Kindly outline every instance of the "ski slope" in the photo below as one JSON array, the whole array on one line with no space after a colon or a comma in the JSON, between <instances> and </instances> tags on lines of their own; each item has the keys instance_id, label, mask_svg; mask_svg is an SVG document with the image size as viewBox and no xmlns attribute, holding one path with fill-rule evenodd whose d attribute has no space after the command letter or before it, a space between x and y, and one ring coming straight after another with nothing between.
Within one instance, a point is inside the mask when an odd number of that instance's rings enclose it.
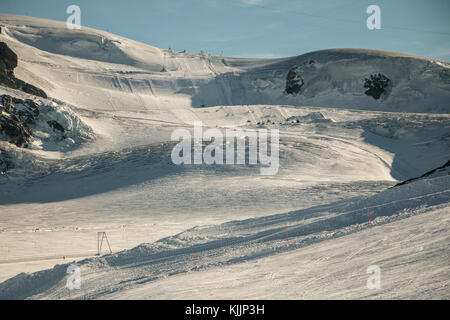
<instances>
[{"instance_id":1,"label":"ski slope","mask_svg":"<svg viewBox=\"0 0 450 320\"><path fill-rule=\"evenodd\" d=\"M24 149L0 140L0 148L15 164L0 180L0 299L67 299L66 268L73 260L81 267L82 289L71 292L72 298L89 299L154 298L378 298L427 298L448 299L448 249L449 177L447 171L402 186L388 189L400 181L417 177L446 163L450 157L450 89L448 63L404 54L360 49L331 49L283 59L242 59L164 50L94 29L68 30L62 22L0 14L1 37L19 56L15 76L44 90L50 99L38 98L0 85L0 93L33 99L59 110L70 110L72 116L82 122L89 138L69 146L35 140L32 148ZM171 132L178 127L192 130L193 121L201 121L208 128L226 129L239 128L280 129L280 169L275 176L260 176L258 167L245 165L227 166L216 165L176 166L171 161ZM386 96L377 100L364 94L364 78L379 71L388 75L393 84ZM366 267L376 263L387 272L382 291L370 291L365 287ZM286 74L295 66L307 84L298 95L285 94ZM114 254L95 258L97 233L106 231ZM419 272L422 276L415 282L411 278ZM336 275L338 283L326 285ZM368 225L367 209L372 220Z\"/></svg>"},{"instance_id":2,"label":"ski slope","mask_svg":"<svg viewBox=\"0 0 450 320\"><path fill-rule=\"evenodd\" d=\"M83 276L83 288L72 293L72 298L91 299L121 297L121 291L141 292L142 296L155 294L150 288L164 284L170 277L193 272L219 272L235 264L246 263L284 253L284 258L288 252L303 252L303 248L324 242L335 248L335 254L340 256L341 260L334 257L340 264L351 263L355 255L366 255L366 262L390 269L394 263L391 259L400 253L390 247L394 241L390 238L406 235L411 241L401 240L398 246L409 257L427 248L427 252L418 254L424 260L431 256L436 263L419 278L427 284L427 290L420 287L415 292L394 290L396 283L408 280L408 276L401 275L388 282L387 290L376 292L381 296L406 298L421 297L420 292L438 288L421 298L448 298L448 249L448 201L450 193L448 186L449 172L448 168L438 175L386 190L366 199L352 199L281 214L200 227L195 227L173 236L167 237L150 244L143 244L131 249L98 258L88 258L77 262ZM67 298L66 271L69 263L28 275L23 273L0 284L0 298L62 299ZM436 225L424 218L415 218L440 235L435 246L427 228L415 221L410 222L411 217L429 215L441 221ZM366 230L373 239L376 233L378 245L389 249L391 253L383 257L383 252L368 240L361 240L361 235L353 235ZM341 237L354 237L350 256L345 257L349 252L347 247L342 248ZM252 293L254 298L266 298L264 290ZM364 270L350 269L352 273L357 273L360 279ZM425 243L417 242L418 237L427 238ZM400 236L392 230L398 228L403 232ZM294 273L297 266L291 266L288 270ZM360 294L362 282L355 288ZM239 294L245 297L251 293L245 291ZM406 258L401 262L410 268ZM418 234L411 231L423 227ZM371 296L367 290L361 297ZM312 295L312 291L306 290L305 294ZM370 209L370 224L367 214ZM395 228L389 225L395 221ZM349 297L357 298L351 292ZM423 245L421 250L414 248ZM269 271L276 274L277 269ZM204 293L197 297L206 297ZM352 274L346 274L351 279ZM443 281L432 284L437 280Z\"/></svg>"},{"instance_id":3,"label":"ski slope","mask_svg":"<svg viewBox=\"0 0 450 320\"><path fill-rule=\"evenodd\" d=\"M376 226L343 236L337 240L313 244L298 250L292 250L275 255L203 271L183 273L159 280L141 284L129 290L119 291L104 295L101 299L186 299L204 299L206 291L209 299L283 299L287 300L306 299L448 299L448 239L448 210L434 208L421 215L414 216L404 220L392 221L388 225ZM381 267L381 290L368 290L366 283L369 275L366 271L368 262Z\"/></svg>"}]
</instances>

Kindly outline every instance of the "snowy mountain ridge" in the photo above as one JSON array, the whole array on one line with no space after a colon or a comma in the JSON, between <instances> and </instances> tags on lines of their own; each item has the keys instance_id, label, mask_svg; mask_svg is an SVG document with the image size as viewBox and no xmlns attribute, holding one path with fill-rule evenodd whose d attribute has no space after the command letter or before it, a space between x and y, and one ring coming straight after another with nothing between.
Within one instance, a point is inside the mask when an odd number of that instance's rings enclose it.
<instances>
[{"instance_id":1,"label":"snowy mountain ridge","mask_svg":"<svg viewBox=\"0 0 450 320\"><path fill-rule=\"evenodd\" d=\"M333 49L317 51L294 57L278 59L243 59L163 50L100 31L84 27L80 30L66 29L65 23L41 19L2 15L2 38L19 54L22 79L40 87L51 96L76 105L94 107L92 102L88 103L81 96L75 101L75 95L86 94L86 86L112 96L114 104L110 101L96 102L96 109L120 111L120 106L125 99L139 110L142 106L160 104L162 99L174 104L185 103L194 107L224 105L265 104L280 104L354 108L384 111L407 112L449 113L448 101L450 97L450 65L446 62L409 55L383 51L360 49ZM365 81L376 74L382 74L389 79L389 86L378 99L366 94ZM302 80L301 91L290 92L288 76L294 74ZM73 61L67 66L63 66L69 56ZM121 97L117 97L111 90L118 91ZM81 63L86 70L80 70Z\"/></svg>"}]
</instances>

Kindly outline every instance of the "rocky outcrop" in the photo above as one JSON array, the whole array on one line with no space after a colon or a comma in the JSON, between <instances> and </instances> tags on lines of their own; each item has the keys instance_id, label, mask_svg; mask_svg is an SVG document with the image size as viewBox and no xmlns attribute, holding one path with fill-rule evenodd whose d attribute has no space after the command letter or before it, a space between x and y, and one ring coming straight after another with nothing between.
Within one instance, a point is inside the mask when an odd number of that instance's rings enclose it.
<instances>
[{"instance_id":1,"label":"rocky outcrop","mask_svg":"<svg viewBox=\"0 0 450 320\"><path fill-rule=\"evenodd\" d=\"M4 73L13 75L13 69L18 66L17 65L17 56L4 42L0 42L0 70Z\"/></svg>"},{"instance_id":2,"label":"rocky outcrop","mask_svg":"<svg viewBox=\"0 0 450 320\"><path fill-rule=\"evenodd\" d=\"M8 163L6 159L3 155L3 153L1 149L0 152L0 174L5 174L8 169Z\"/></svg>"},{"instance_id":3,"label":"rocky outcrop","mask_svg":"<svg viewBox=\"0 0 450 320\"><path fill-rule=\"evenodd\" d=\"M60 131L62 134L65 130L64 127L55 120L51 120L47 121L47 123L52 129L56 131Z\"/></svg>"},{"instance_id":4,"label":"rocky outcrop","mask_svg":"<svg viewBox=\"0 0 450 320\"><path fill-rule=\"evenodd\" d=\"M285 93L288 94L298 94L304 84L304 80L296 73L295 69L290 69L286 77L286 84Z\"/></svg>"},{"instance_id":5,"label":"rocky outcrop","mask_svg":"<svg viewBox=\"0 0 450 320\"><path fill-rule=\"evenodd\" d=\"M18 89L27 93L31 94L45 98L47 98L47 96L45 92L41 89L38 88L19 79L16 79L16 83L18 84Z\"/></svg>"},{"instance_id":6,"label":"rocky outcrop","mask_svg":"<svg viewBox=\"0 0 450 320\"><path fill-rule=\"evenodd\" d=\"M439 76L441 80L444 84L450 84L450 70L446 69L444 69L440 71Z\"/></svg>"},{"instance_id":7,"label":"rocky outcrop","mask_svg":"<svg viewBox=\"0 0 450 320\"><path fill-rule=\"evenodd\" d=\"M364 80L364 88L366 88L365 94L374 98L375 99L379 99L386 91L390 83L390 79L388 78L384 75L380 73L376 74L374 74Z\"/></svg>"},{"instance_id":8,"label":"rocky outcrop","mask_svg":"<svg viewBox=\"0 0 450 320\"><path fill-rule=\"evenodd\" d=\"M32 85L21 80L16 78L14 74L14 68L16 68L18 59L16 54L8 47L6 43L0 41L0 83L14 89L17 89L25 92L31 94L45 98L47 98L46 93L42 90Z\"/></svg>"},{"instance_id":9,"label":"rocky outcrop","mask_svg":"<svg viewBox=\"0 0 450 320\"><path fill-rule=\"evenodd\" d=\"M31 137L31 133L28 125L32 123L39 114L39 107L35 102L29 99L25 100L14 98L8 95L1 96L0 115L0 133L4 134L10 143L12 143L19 147L26 145L29 141Z\"/></svg>"},{"instance_id":10,"label":"rocky outcrop","mask_svg":"<svg viewBox=\"0 0 450 320\"><path fill-rule=\"evenodd\" d=\"M392 82L388 77L381 73L372 74L365 78L361 76L364 79L363 88L361 88L361 83L357 76L352 78L352 73L346 74L346 70L342 67L342 73L337 73L338 68L323 63L319 63L311 59L291 68L290 68L286 76L286 83L284 93L290 95L296 95L301 94L305 97L310 98L316 97L320 92L336 90L340 94L350 93L354 94L364 90L365 94L377 100L388 95L392 86ZM447 77L442 71L441 78Z\"/></svg>"},{"instance_id":11,"label":"rocky outcrop","mask_svg":"<svg viewBox=\"0 0 450 320\"><path fill-rule=\"evenodd\" d=\"M286 77L286 82L285 93L288 94L295 95L301 93L302 88L304 87L307 82L308 75L315 71L317 69L315 60L311 59L303 63L290 69Z\"/></svg>"},{"instance_id":12,"label":"rocky outcrop","mask_svg":"<svg viewBox=\"0 0 450 320\"><path fill-rule=\"evenodd\" d=\"M412 178L401 182L390 188L392 188L407 184L411 182L419 180L433 175L440 172L444 174L450 175L450 160L448 160L445 164L439 167L429 171L425 173L419 177Z\"/></svg>"},{"instance_id":13,"label":"rocky outcrop","mask_svg":"<svg viewBox=\"0 0 450 320\"><path fill-rule=\"evenodd\" d=\"M42 100L40 98L28 99L24 99L5 94L0 96L0 181L2 178L2 174L8 174L20 167L24 170L27 165L29 159L23 162L23 155L29 154L26 150L17 148L27 148L35 150L67 151L77 147L82 143L91 140L94 136L94 131L81 120L71 109L64 105Z\"/></svg>"},{"instance_id":14,"label":"rocky outcrop","mask_svg":"<svg viewBox=\"0 0 450 320\"><path fill-rule=\"evenodd\" d=\"M15 115L11 115L9 116L2 116L0 119L0 130L5 133L7 137L9 137L10 142L20 147L28 142L31 135L27 127L22 123L20 121Z\"/></svg>"},{"instance_id":15,"label":"rocky outcrop","mask_svg":"<svg viewBox=\"0 0 450 320\"><path fill-rule=\"evenodd\" d=\"M43 130L42 127L43 123L48 125L48 130L46 130L49 134L52 130L57 134L53 136L64 139L66 138L65 134L66 130L57 120L52 119L48 120L49 114L45 115L38 119L41 113L39 105L34 101L30 99L25 99L25 100L13 97L9 95L2 95L0 98L0 135L4 136L8 142L12 143L19 147L27 147L27 144L33 135L32 129L36 128L37 121L39 120L38 130Z\"/></svg>"},{"instance_id":16,"label":"rocky outcrop","mask_svg":"<svg viewBox=\"0 0 450 320\"><path fill-rule=\"evenodd\" d=\"M39 109L39 105L31 99L27 99L23 100L7 95L1 95L1 101L0 110L4 110L10 114L16 115L22 122L30 124L38 117L40 113Z\"/></svg>"}]
</instances>

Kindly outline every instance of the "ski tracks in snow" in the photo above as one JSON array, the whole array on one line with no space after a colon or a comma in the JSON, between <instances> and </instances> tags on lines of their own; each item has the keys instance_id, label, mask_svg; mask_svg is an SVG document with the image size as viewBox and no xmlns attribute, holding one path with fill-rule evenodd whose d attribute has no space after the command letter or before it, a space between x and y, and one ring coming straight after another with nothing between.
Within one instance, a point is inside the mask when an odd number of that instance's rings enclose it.
<instances>
[{"instance_id":1,"label":"ski tracks in snow","mask_svg":"<svg viewBox=\"0 0 450 320\"><path fill-rule=\"evenodd\" d=\"M432 207L447 206L450 192L445 186L449 179L445 176L416 184L386 190L370 198L372 216L373 220L367 224L365 200L345 200L335 203L276 215L229 222L219 225L195 227L179 234L162 239L152 244L143 244L129 250L96 258L90 258L77 262L82 271L84 281L83 290L74 292L74 298L85 299L93 299L102 297L118 290L124 290L158 279L183 273L202 270L251 260L301 248L322 241L329 241L342 236L425 212ZM22 274L0 284L0 296L24 298L22 290L31 285L35 288L44 287L31 298L65 298L66 294L64 276L50 288L39 283L43 278L48 278L48 272L59 272L57 266L53 269L38 272L30 276ZM290 245L286 244L286 229L288 225ZM192 260L192 250L195 250L196 268ZM352 256L345 257L345 262L350 260L359 252L355 252ZM423 208L424 202L430 206ZM62 276L55 274L56 278Z\"/></svg>"}]
</instances>

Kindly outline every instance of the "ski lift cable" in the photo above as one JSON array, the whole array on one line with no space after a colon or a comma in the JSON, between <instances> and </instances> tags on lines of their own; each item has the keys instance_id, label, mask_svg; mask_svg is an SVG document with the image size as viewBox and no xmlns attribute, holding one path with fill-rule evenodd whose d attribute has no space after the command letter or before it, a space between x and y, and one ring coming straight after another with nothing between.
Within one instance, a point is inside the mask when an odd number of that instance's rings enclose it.
<instances>
[{"instance_id":1,"label":"ski lift cable","mask_svg":"<svg viewBox=\"0 0 450 320\"><path fill-rule=\"evenodd\" d=\"M295 11L295 14L306 16L334 21L344 22L362 25L365 25L365 21L363 21L348 19L339 18L326 16L318 14L301 11ZM418 29L406 27L387 25L382 25L382 29L404 30L409 31L425 33L429 33L439 35L443 35L450 36L450 33L441 31L430 30L424 29ZM258 4L254 4L251 6L266 10L276 13L280 13L280 11L269 7ZM356 3L355 2L342 6L346 7Z\"/></svg>"}]
</instances>

